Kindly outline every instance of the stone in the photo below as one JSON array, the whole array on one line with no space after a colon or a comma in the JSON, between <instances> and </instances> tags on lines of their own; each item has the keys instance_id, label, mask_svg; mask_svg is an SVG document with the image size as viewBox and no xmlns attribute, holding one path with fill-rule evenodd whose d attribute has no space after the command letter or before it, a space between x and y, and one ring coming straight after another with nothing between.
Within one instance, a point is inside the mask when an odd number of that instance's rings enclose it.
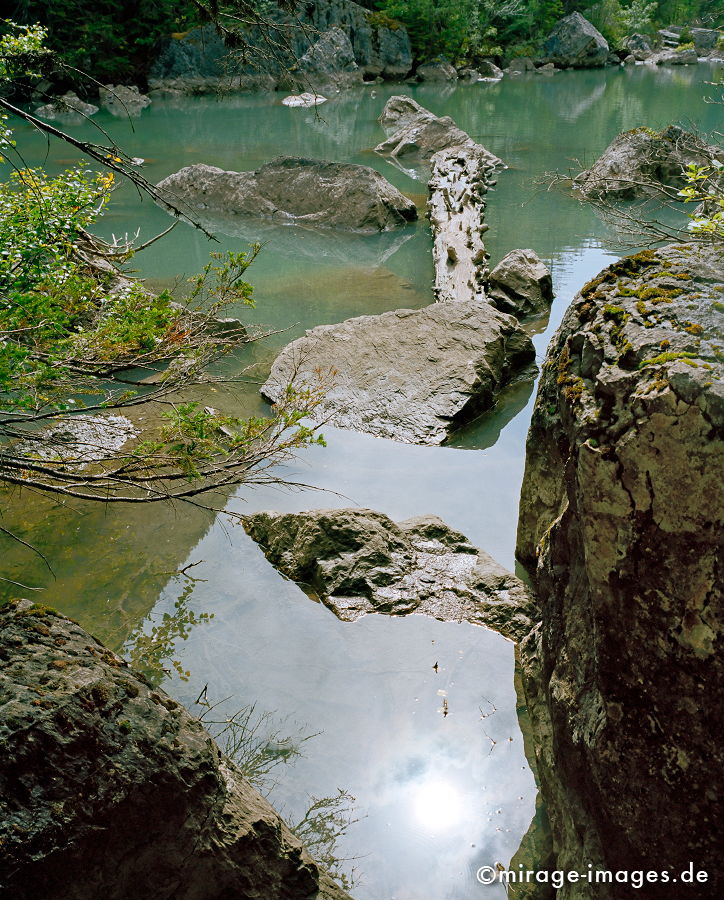
<instances>
[{"instance_id":1,"label":"stone","mask_svg":"<svg viewBox=\"0 0 724 900\"><path fill-rule=\"evenodd\" d=\"M605 65L608 60L609 46L606 40L594 26L578 12L572 12L559 21L544 42L543 51L548 60L561 67L597 67Z\"/></svg>"},{"instance_id":2,"label":"stone","mask_svg":"<svg viewBox=\"0 0 724 900\"><path fill-rule=\"evenodd\" d=\"M551 62L542 65L536 68L537 73L545 75L550 75L555 74L557 70L555 64Z\"/></svg>"},{"instance_id":3,"label":"stone","mask_svg":"<svg viewBox=\"0 0 724 900\"><path fill-rule=\"evenodd\" d=\"M698 64L698 55L695 48L683 49L685 50L666 49L652 54L646 58L645 63L652 65L665 66L688 65Z\"/></svg>"},{"instance_id":4,"label":"stone","mask_svg":"<svg viewBox=\"0 0 724 900\"><path fill-rule=\"evenodd\" d=\"M458 70L457 73L459 80L467 82L478 82L482 77L478 70L470 67L466 67Z\"/></svg>"},{"instance_id":5,"label":"stone","mask_svg":"<svg viewBox=\"0 0 724 900\"><path fill-rule=\"evenodd\" d=\"M263 900L350 899L321 870L267 801L245 781L235 763L222 753L201 723L78 625L47 607L14 600L0 608L0 813L0 866L3 895L21 900L86 900L90 897L200 898L225 896Z\"/></svg>"},{"instance_id":6,"label":"stone","mask_svg":"<svg viewBox=\"0 0 724 900\"><path fill-rule=\"evenodd\" d=\"M491 79L498 80L502 79L504 75L503 70L498 67L492 60L483 60L479 63L478 68L481 76L485 79Z\"/></svg>"},{"instance_id":7,"label":"stone","mask_svg":"<svg viewBox=\"0 0 724 900\"><path fill-rule=\"evenodd\" d=\"M722 32L717 29L710 29L694 27L689 30L693 37L694 43L697 50L710 50L716 47L722 36Z\"/></svg>"},{"instance_id":8,"label":"stone","mask_svg":"<svg viewBox=\"0 0 724 900\"><path fill-rule=\"evenodd\" d=\"M289 71L282 74L280 78L280 84L287 88L295 89L308 88L325 91L346 89L362 83L362 73L355 60L353 47L346 33L340 28L335 26L324 32Z\"/></svg>"},{"instance_id":9,"label":"stone","mask_svg":"<svg viewBox=\"0 0 724 900\"><path fill-rule=\"evenodd\" d=\"M33 435L27 433L23 440L11 446L11 452L21 456L57 463L70 463L82 469L94 462L116 458L118 451L137 435L137 430L129 419L120 415L95 415L84 413L80 414L64 414Z\"/></svg>"},{"instance_id":10,"label":"stone","mask_svg":"<svg viewBox=\"0 0 724 900\"><path fill-rule=\"evenodd\" d=\"M612 264L575 296L547 353L528 437L518 536L518 556L532 572L543 623L521 645L526 697L533 720L539 774L557 851L556 868L583 871L588 864L605 869L646 870L658 859L675 874L693 868L711 873L707 884L689 885L695 898L717 897L719 841L723 810L712 787L712 775L723 763L718 727L723 682L721 572L724 496L724 406L721 313L724 256L720 245L686 244L645 251ZM558 898L623 898L629 888L564 886ZM669 900L682 897L680 884L659 885L655 894Z\"/></svg>"},{"instance_id":11,"label":"stone","mask_svg":"<svg viewBox=\"0 0 724 900\"><path fill-rule=\"evenodd\" d=\"M140 113L153 102L145 95L140 92L137 86L133 85L128 86L108 84L99 88L100 103L102 107L108 110L112 115L120 117L124 116L137 117Z\"/></svg>"},{"instance_id":12,"label":"stone","mask_svg":"<svg viewBox=\"0 0 724 900\"><path fill-rule=\"evenodd\" d=\"M454 66L446 60L438 60L438 61L427 63L418 67L416 71L419 80L430 82L453 81L458 80L458 74Z\"/></svg>"},{"instance_id":13,"label":"stone","mask_svg":"<svg viewBox=\"0 0 724 900\"><path fill-rule=\"evenodd\" d=\"M305 92L299 95L291 95L284 98L281 101L283 105L294 108L295 107L310 108L321 104L327 102L327 98L319 94L309 92Z\"/></svg>"},{"instance_id":14,"label":"stone","mask_svg":"<svg viewBox=\"0 0 724 900\"><path fill-rule=\"evenodd\" d=\"M490 627L515 640L529 633L536 605L524 584L436 516L420 516L396 524L385 515L368 509L348 508L286 514L262 512L242 517L246 532L259 543L268 560L287 577L295 581L346 622L372 612L389 615L426 614L443 621L465 621Z\"/></svg>"},{"instance_id":15,"label":"stone","mask_svg":"<svg viewBox=\"0 0 724 900\"><path fill-rule=\"evenodd\" d=\"M532 59L526 56L519 56L521 57L516 57L511 60L506 70L511 74L519 74L534 71L536 67Z\"/></svg>"},{"instance_id":16,"label":"stone","mask_svg":"<svg viewBox=\"0 0 724 900\"><path fill-rule=\"evenodd\" d=\"M88 117L98 113L99 107L79 99L76 93L69 90L66 94L58 98L54 101L40 107L35 111L35 115L43 119L61 119L79 117Z\"/></svg>"},{"instance_id":17,"label":"stone","mask_svg":"<svg viewBox=\"0 0 724 900\"><path fill-rule=\"evenodd\" d=\"M697 135L672 125L659 132L643 126L623 133L615 138L591 168L579 174L574 180L574 186L587 196L595 198L612 197L619 199L632 199L658 193L662 185L681 189L686 183L682 172L690 162L711 166L713 160L724 163L724 151L704 143Z\"/></svg>"},{"instance_id":18,"label":"stone","mask_svg":"<svg viewBox=\"0 0 724 900\"><path fill-rule=\"evenodd\" d=\"M532 343L515 319L482 302L435 303L420 310L396 310L379 315L356 317L338 324L318 326L284 348L274 361L269 378L260 391L273 402L281 398L292 380L297 387L317 389L321 373L328 373L324 396L315 413L321 422L415 444L441 444L456 427L491 407L502 387L513 379L531 374L528 368L535 356Z\"/></svg>"},{"instance_id":19,"label":"stone","mask_svg":"<svg viewBox=\"0 0 724 900\"><path fill-rule=\"evenodd\" d=\"M550 271L532 249L516 249L507 254L490 273L487 293L489 300L497 309L520 318L547 312L553 299L552 277Z\"/></svg>"},{"instance_id":20,"label":"stone","mask_svg":"<svg viewBox=\"0 0 724 900\"><path fill-rule=\"evenodd\" d=\"M621 45L627 50L633 53L636 51L643 51L650 52L652 48L650 40L645 36L638 33L635 33L625 38Z\"/></svg>"},{"instance_id":21,"label":"stone","mask_svg":"<svg viewBox=\"0 0 724 900\"><path fill-rule=\"evenodd\" d=\"M281 156L253 172L230 172L202 164L186 167L162 180L157 186L160 192L165 192L177 207L189 210L190 215L200 212L206 216L237 217L274 219L276 223L299 224L344 228L367 232L382 231L403 225L418 218L414 203L405 197L376 171L366 166Z\"/></svg>"},{"instance_id":22,"label":"stone","mask_svg":"<svg viewBox=\"0 0 724 900\"><path fill-rule=\"evenodd\" d=\"M348 39L359 74L365 78L404 78L412 67L412 53L409 37L403 25L380 14L376 14L349 0L316 0L287 13L274 3L265 8L264 15L273 25L267 29L249 28L244 35L249 47L246 59L226 46L213 25L198 27L181 36L170 36L161 43L149 74L149 86L154 92L207 93L223 88L229 90L273 90L285 79L287 74L324 35L336 29L341 30ZM329 44L336 53L344 49L344 67L339 73L350 82L353 71L346 56L349 47L336 35L331 41L327 37L316 54L326 58L328 66L336 56L326 55L325 45ZM327 82L334 83L333 73L328 69L324 72Z\"/></svg>"},{"instance_id":23,"label":"stone","mask_svg":"<svg viewBox=\"0 0 724 900\"><path fill-rule=\"evenodd\" d=\"M378 120L387 134L387 139L375 147L375 152L395 158L412 155L419 162L428 161L438 151L456 148L469 148L482 155L490 166L502 165L501 161L494 155L478 144L448 116L439 117L423 107L410 97L403 95L396 95L389 98Z\"/></svg>"}]
</instances>

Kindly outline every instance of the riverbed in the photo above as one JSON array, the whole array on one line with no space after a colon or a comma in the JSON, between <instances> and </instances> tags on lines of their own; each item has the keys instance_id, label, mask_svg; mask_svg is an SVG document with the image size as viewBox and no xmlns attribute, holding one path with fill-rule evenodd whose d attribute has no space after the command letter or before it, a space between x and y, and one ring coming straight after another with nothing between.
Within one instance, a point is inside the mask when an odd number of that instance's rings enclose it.
<instances>
[{"instance_id":1,"label":"riverbed","mask_svg":"<svg viewBox=\"0 0 724 900\"><path fill-rule=\"evenodd\" d=\"M188 506L135 508L55 503L17 491L4 497L3 524L42 551L54 571L25 548L2 541L3 575L44 589L42 598L112 645L130 652L129 635L168 622L169 650L162 686L190 708L203 689L227 711L252 703L277 723L276 730L304 740L302 756L278 766L270 797L282 812L299 819L312 797L332 796L341 789L355 796L354 819L338 849L359 872L356 900L465 900L479 896L504 897L503 887L482 888L474 879L477 866L509 862L534 815L535 781L523 748L524 708L514 689L514 645L492 631L463 623L442 623L420 616L401 618L370 616L345 624L274 570L232 517ZM488 197L486 245L494 263L515 247L532 247L551 267L556 297L549 319L532 325L539 365L551 336L576 290L622 251L611 245L612 232L593 209L542 183L544 172L576 172L594 160L617 133L643 124L660 129L671 122L694 123L706 133L716 122L716 107L706 103L713 67L648 67L522 75L474 85L369 85L331 99L317 111L282 107L276 94L158 100L132 124L100 112L96 118L131 155L145 159L144 175L154 182L186 165L201 162L237 170L250 170L282 153L372 165L424 209L425 185L371 151L384 135L376 120L389 96L405 92L439 115L446 114L508 165ZM278 474L311 486L290 492L276 488L242 489L222 500L228 511L293 510L355 505L376 509L396 520L433 512L512 570L518 502L534 385L511 388L493 411L466 427L445 447L419 447L326 427L327 448L312 447ZM257 393L277 350L312 326L403 307L416 308L432 302L429 231L423 218L417 225L376 236L327 234L295 228L242 226L213 243L185 223L132 261L151 287L170 287L202 268L210 250L241 249L252 239L266 244L247 276L255 286L256 309L238 314L279 333L222 361L217 371L249 379L213 402L234 414L250 414L269 409ZM142 241L168 226L167 214L123 185L97 230L105 236L139 230ZM75 162L65 146L51 146L22 126L16 128L28 162L56 169ZM214 614L211 620L185 627L189 612ZM75 132L99 139L87 123Z\"/></svg>"}]
</instances>

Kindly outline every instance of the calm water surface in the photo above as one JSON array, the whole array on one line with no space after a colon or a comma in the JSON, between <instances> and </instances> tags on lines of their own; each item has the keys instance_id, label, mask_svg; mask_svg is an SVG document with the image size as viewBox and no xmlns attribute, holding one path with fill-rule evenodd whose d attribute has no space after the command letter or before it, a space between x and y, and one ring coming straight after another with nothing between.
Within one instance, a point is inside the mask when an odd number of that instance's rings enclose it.
<instances>
[{"instance_id":1,"label":"calm water surface","mask_svg":"<svg viewBox=\"0 0 724 900\"><path fill-rule=\"evenodd\" d=\"M182 620L186 611L214 613L210 622L188 629L171 654L190 677L165 676L164 688L191 707L203 687L229 711L254 701L258 711L273 713L283 732L318 735L304 743L304 757L280 768L270 798L293 818L301 816L311 797L332 796L341 788L356 796L357 817L339 849L361 871L357 900L446 900L505 896L502 887L482 888L473 877L477 866L511 859L533 815L536 785L523 749L511 643L487 629L411 616L401 620L374 616L344 624L273 570L254 543L230 519L191 507L107 508L78 504L58 505L26 493L4 495L3 524L43 550L55 572L16 544L2 543L3 575L46 588L42 597L118 648L135 629ZM713 128L717 109L705 103L710 66L662 70L640 68L523 76L496 84L366 87L332 100L315 113L282 107L274 95L188 99L179 104L157 102L130 126L101 112L97 118L131 154L148 160L143 174L153 181L194 162L247 171L282 153L373 165L423 208L425 185L371 152L383 135L376 120L388 96L405 91L438 114L447 114L509 165L489 197L487 245L494 263L514 247L532 247L550 264L557 296L549 320L532 328L539 358L576 290L613 258L606 228L592 210L535 182L545 171L566 171L592 161L618 132L644 124L658 128L675 121ZM312 448L281 473L326 491L243 490L222 500L231 511L288 510L355 505L381 510L395 519L434 512L511 569L533 385L511 389L494 411L468 427L444 448L414 447L328 427L328 448ZM430 236L424 220L391 235L349 236L290 228L239 226L212 246L199 232L184 224L133 262L154 287L167 286L201 269L212 249L240 249L252 239L268 243L250 272L258 308L242 316L283 332L224 361L221 371L263 380L277 350L312 326L402 307L415 308L431 302ZM169 224L165 213L124 185L99 229L105 235L136 232L145 240ZM58 168L76 161L19 126L28 162ZM245 414L266 409L253 384L216 399ZM192 561L194 580L172 574Z\"/></svg>"}]
</instances>

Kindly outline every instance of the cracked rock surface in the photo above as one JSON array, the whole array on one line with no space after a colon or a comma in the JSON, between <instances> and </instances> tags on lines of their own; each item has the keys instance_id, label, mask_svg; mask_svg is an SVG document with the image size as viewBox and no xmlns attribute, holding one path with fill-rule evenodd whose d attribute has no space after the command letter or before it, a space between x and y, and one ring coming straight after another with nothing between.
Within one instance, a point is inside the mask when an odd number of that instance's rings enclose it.
<instances>
[{"instance_id":1,"label":"cracked rock surface","mask_svg":"<svg viewBox=\"0 0 724 900\"><path fill-rule=\"evenodd\" d=\"M534 612L531 597L523 583L436 516L423 516L396 523L383 514L367 509L348 508L287 514L263 512L243 517L244 528L259 543L269 561L285 575L303 586L344 621L352 621L368 612L395 615L423 613L444 621L464 621L489 626L516 640L529 633Z\"/></svg>"},{"instance_id":2,"label":"cracked rock surface","mask_svg":"<svg viewBox=\"0 0 724 900\"><path fill-rule=\"evenodd\" d=\"M723 762L718 730L722 712L722 486L724 482L722 352L724 259L720 250L686 244L648 251L618 261L586 285L574 299L548 351L528 439L518 538L518 556L533 569L543 624L522 646L527 697L537 735L539 772L552 823L559 869L583 869L589 860L614 869L686 868L693 859L697 868L711 873L708 884L686 886L692 897L715 897L716 861L722 813L711 788ZM558 897L629 898L630 886L584 888L565 887ZM656 897L681 898L681 885L657 885Z\"/></svg>"},{"instance_id":3,"label":"cracked rock surface","mask_svg":"<svg viewBox=\"0 0 724 900\"><path fill-rule=\"evenodd\" d=\"M155 689L137 672L71 620L24 599L0 607L0 897L15 900L124 900L234 898L245 900L349 900L348 895L328 879L268 803L244 781L234 763L223 755L203 726L160 689Z\"/></svg>"}]
</instances>

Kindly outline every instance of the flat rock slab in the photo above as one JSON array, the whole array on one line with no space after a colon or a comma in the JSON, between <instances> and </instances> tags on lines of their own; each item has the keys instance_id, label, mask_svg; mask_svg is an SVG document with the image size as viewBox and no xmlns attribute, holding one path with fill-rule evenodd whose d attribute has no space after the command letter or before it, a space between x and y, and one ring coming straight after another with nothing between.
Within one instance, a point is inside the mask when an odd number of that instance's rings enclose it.
<instances>
[{"instance_id":1,"label":"flat rock slab","mask_svg":"<svg viewBox=\"0 0 724 900\"><path fill-rule=\"evenodd\" d=\"M244 528L259 543L270 562L286 576L299 583L345 621L352 621L367 613L394 615L424 613L444 621L463 621L486 625L517 641L531 630L535 607L526 585L436 516L415 517L397 524L381 513L366 509L351 508L286 514L262 512L243 517Z\"/></svg>"},{"instance_id":2,"label":"flat rock slab","mask_svg":"<svg viewBox=\"0 0 724 900\"><path fill-rule=\"evenodd\" d=\"M535 352L531 340L512 316L501 313L487 304L470 302L439 303L417 310L402 309L375 316L363 316L332 325L318 326L284 348L273 364L270 376L260 392L271 401L279 400L291 381L298 387L319 385L319 372L331 373L332 383L317 411L318 420L334 425L415 444L441 444L455 427L492 406L500 389L534 360Z\"/></svg>"},{"instance_id":3,"label":"flat rock slab","mask_svg":"<svg viewBox=\"0 0 724 900\"><path fill-rule=\"evenodd\" d=\"M25 601L12 601L0 608L0 895L18 900L85 900L103 897L107 900L235 897L250 900L350 899L346 893L331 883L266 800L245 781L234 762L225 757L198 720L75 623L47 608Z\"/></svg>"},{"instance_id":4,"label":"flat rock slab","mask_svg":"<svg viewBox=\"0 0 724 900\"><path fill-rule=\"evenodd\" d=\"M167 194L170 202L192 215L200 212L207 218L215 213L223 217L235 216L249 218L273 219L275 224L302 224L339 227L364 232L382 231L405 225L418 217L414 203L403 195L380 174L366 166L292 157L280 157L252 172L234 172L203 164L185 167L157 184L160 191Z\"/></svg>"}]
</instances>

